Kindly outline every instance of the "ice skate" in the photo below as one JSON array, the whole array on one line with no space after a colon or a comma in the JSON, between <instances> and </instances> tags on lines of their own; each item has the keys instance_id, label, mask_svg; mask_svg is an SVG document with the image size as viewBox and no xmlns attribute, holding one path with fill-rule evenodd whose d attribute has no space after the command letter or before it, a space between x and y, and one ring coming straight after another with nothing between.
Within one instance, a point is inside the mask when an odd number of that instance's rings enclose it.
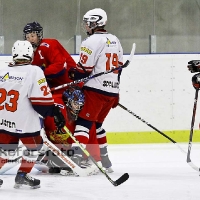
<instances>
[{"instance_id":1,"label":"ice skate","mask_svg":"<svg viewBox=\"0 0 200 200\"><path fill-rule=\"evenodd\" d=\"M40 188L40 180L34 178L29 175L25 172L21 172L19 171L16 176L15 179L15 183L14 188L18 189L19 188L23 185L27 185L31 187L31 189L35 189Z\"/></svg>"},{"instance_id":2,"label":"ice skate","mask_svg":"<svg viewBox=\"0 0 200 200\"><path fill-rule=\"evenodd\" d=\"M84 169L88 170L89 174L88 172L88 176L97 174L99 171L99 170L93 162L89 160L86 162L83 160L82 156L76 155L75 153L75 155L71 157L71 160L79 166Z\"/></svg>"},{"instance_id":3,"label":"ice skate","mask_svg":"<svg viewBox=\"0 0 200 200\"><path fill-rule=\"evenodd\" d=\"M112 169L112 164L108 156L108 155L104 156L101 156L101 161L103 168L107 171L105 172L111 173L115 171Z\"/></svg>"}]
</instances>

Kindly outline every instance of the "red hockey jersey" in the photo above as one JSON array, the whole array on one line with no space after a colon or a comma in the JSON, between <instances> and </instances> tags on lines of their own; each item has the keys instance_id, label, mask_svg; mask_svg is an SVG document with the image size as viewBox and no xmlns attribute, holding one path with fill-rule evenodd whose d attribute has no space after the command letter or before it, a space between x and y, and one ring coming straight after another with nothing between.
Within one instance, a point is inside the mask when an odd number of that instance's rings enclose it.
<instances>
[{"instance_id":1,"label":"red hockey jersey","mask_svg":"<svg viewBox=\"0 0 200 200\"><path fill-rule=\"evenodd\" d=\"M37 65L41 67L44 71L44 73L50 87L55 87L72 81L68 76L68 71L71 67L75 67L76 65L75 61L73 59L70 55L60 43L55 39L42 39L42 40L39 46L34 53L34 57L32 63L33 65ZM58 91L61 93L62 89Z\"/></svg>"}]
</instances>

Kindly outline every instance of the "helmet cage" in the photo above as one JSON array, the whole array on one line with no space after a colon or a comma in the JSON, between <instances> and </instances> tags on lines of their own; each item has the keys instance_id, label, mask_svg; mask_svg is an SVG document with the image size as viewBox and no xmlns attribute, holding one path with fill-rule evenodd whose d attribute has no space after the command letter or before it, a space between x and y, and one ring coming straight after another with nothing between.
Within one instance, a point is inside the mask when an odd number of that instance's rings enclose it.
<instances>
[{"instance_id":1,"label":"helmet cage","mask_svg":"<svg viewBox=\"0 0 200 200\"><path fill-rule=\"evenodd\" d=\"M105 11L99 8L94 8L96 9L89 10L83 17L83 21L82 26L85 33L86 31L87 35L91 35L93 34L95 29L98 28L99 28L103 29L107 22L107 15Z\"/></svg>"},{"instance_id":2,"label":"helmet cage","mask_svg":"<svg viewBox=\"0 0 200 200\"><path fill-rule=\"evenodd\" d=\"M39 40L38 44L32 43L33 48L36 48L39 44L41 40L43 37L43 29L41 25L37 22L31 22L33 23L29 23L24 27L23 32L23 39L26 40L27 40L26 38L27 34L34 33L36 33Z\"/></svg>"},{"instance_id":3,"label":"helmet cage","mask_svg":"<svg viewBox=\"0 0 200 200\"><path fill-rule=\"evenodd\" d=\"M67 100L66 105L70 108L72 113L74 113L74 115L78 115L84 104L84 103L70 99L68 99L68 102Z\"/></svg>"}]
</instances>

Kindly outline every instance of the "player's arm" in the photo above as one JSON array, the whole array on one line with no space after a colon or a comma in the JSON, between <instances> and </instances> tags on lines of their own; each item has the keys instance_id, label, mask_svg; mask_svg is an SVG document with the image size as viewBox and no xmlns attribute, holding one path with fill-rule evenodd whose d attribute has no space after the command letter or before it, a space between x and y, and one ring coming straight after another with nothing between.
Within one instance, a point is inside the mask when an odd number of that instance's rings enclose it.
<instances>
[{"instance_id":1,"label":"player's arm","mask_svg":"<svg viewBox=\"0 0 200 200\"><path fill-rule=\"evenodd\" d=\"M93 49L85 42L81 45L81 46L79 61L76 66L75 68L71 68L68 73L70 79L71 78L72 80L76 80L84 78L89 76L91 73L95 65L95 55L98 55L97 51ZM100 51L101 47L100 48L99 46L98 51Z\"/></svg>"},{"instance_id":2,"label":"player's arm","mask_svg":"<svg viewBox=\"0 0 200 200\"><path fill-rule=\"evenodd\" d=\"M54 106L54 102L50 89L42 72L43 71L39 69L34 71L37 73L35 73L33 82L29 92L29 99L35 111L39 113L40 115L44 117L48 116L52 116L52 111Z\"/></svg>"},{"instance_id":3,"label":"player's arm","mask_svg":"<svg viewBox=\"0 0 200 200\"><path fill-rule=\"evenodd\" d=\"M47 68L45 68L44 73L47 79L48 78L56 78L61 76L65 73L67 68L70 68L76 66L76 64L72 57L70 55L61 45L57 40L54 40L46 51L47 61L48 59L49 64Z\"/></svg>"},{"instance_id":4,"label":"player's arm","mask_svg":"<svg viewBox=\"0 0 200 200\"><path fill-rule=\"evenodd\" d=\"M54 121L56 125L58 128L62 128L65 124L65 119L60 110L60 108L54 105L54 101L49 87L46 81L46 79L43 72L40 68L35 68L35 72L36 72L33 80L32 85L30 88L28 97L29 97L31 103L35 111L43 117L52 116L54 117Z\"/></svg>"},{"instance_id":5,"label":"player's arm","mask_svg":"<svg viewBox=\"0 0 200 200\"><path fill-rule=\"evenodd\" d=\"M70 68L68 72L68 74L69 78L73 80L77 80L88 77L89 76L91 72L86 71L82 64L80 63L82 62L78 62L76 66L77 67Z\"/></svg>"}]
</instances>

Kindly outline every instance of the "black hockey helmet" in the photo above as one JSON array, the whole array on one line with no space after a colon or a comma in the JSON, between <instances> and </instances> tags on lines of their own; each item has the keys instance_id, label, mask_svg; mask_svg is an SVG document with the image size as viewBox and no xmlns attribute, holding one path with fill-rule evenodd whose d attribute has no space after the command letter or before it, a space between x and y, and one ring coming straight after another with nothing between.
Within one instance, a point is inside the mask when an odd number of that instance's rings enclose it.
<instances>
[{"instance_id":1,"label":"black hockey helmet","mask_svg":"<svg viewBox=\"0 0 200 200\"><path fill-rule=\"evenodd\" d=\"M25 41L26 39L26 34L28 34L34 32L35 32L40 40L43 38L43 28L38 22L34 21L35 22L27 23L23 30L23 36Z\"/></svg>"}]
</instances>

